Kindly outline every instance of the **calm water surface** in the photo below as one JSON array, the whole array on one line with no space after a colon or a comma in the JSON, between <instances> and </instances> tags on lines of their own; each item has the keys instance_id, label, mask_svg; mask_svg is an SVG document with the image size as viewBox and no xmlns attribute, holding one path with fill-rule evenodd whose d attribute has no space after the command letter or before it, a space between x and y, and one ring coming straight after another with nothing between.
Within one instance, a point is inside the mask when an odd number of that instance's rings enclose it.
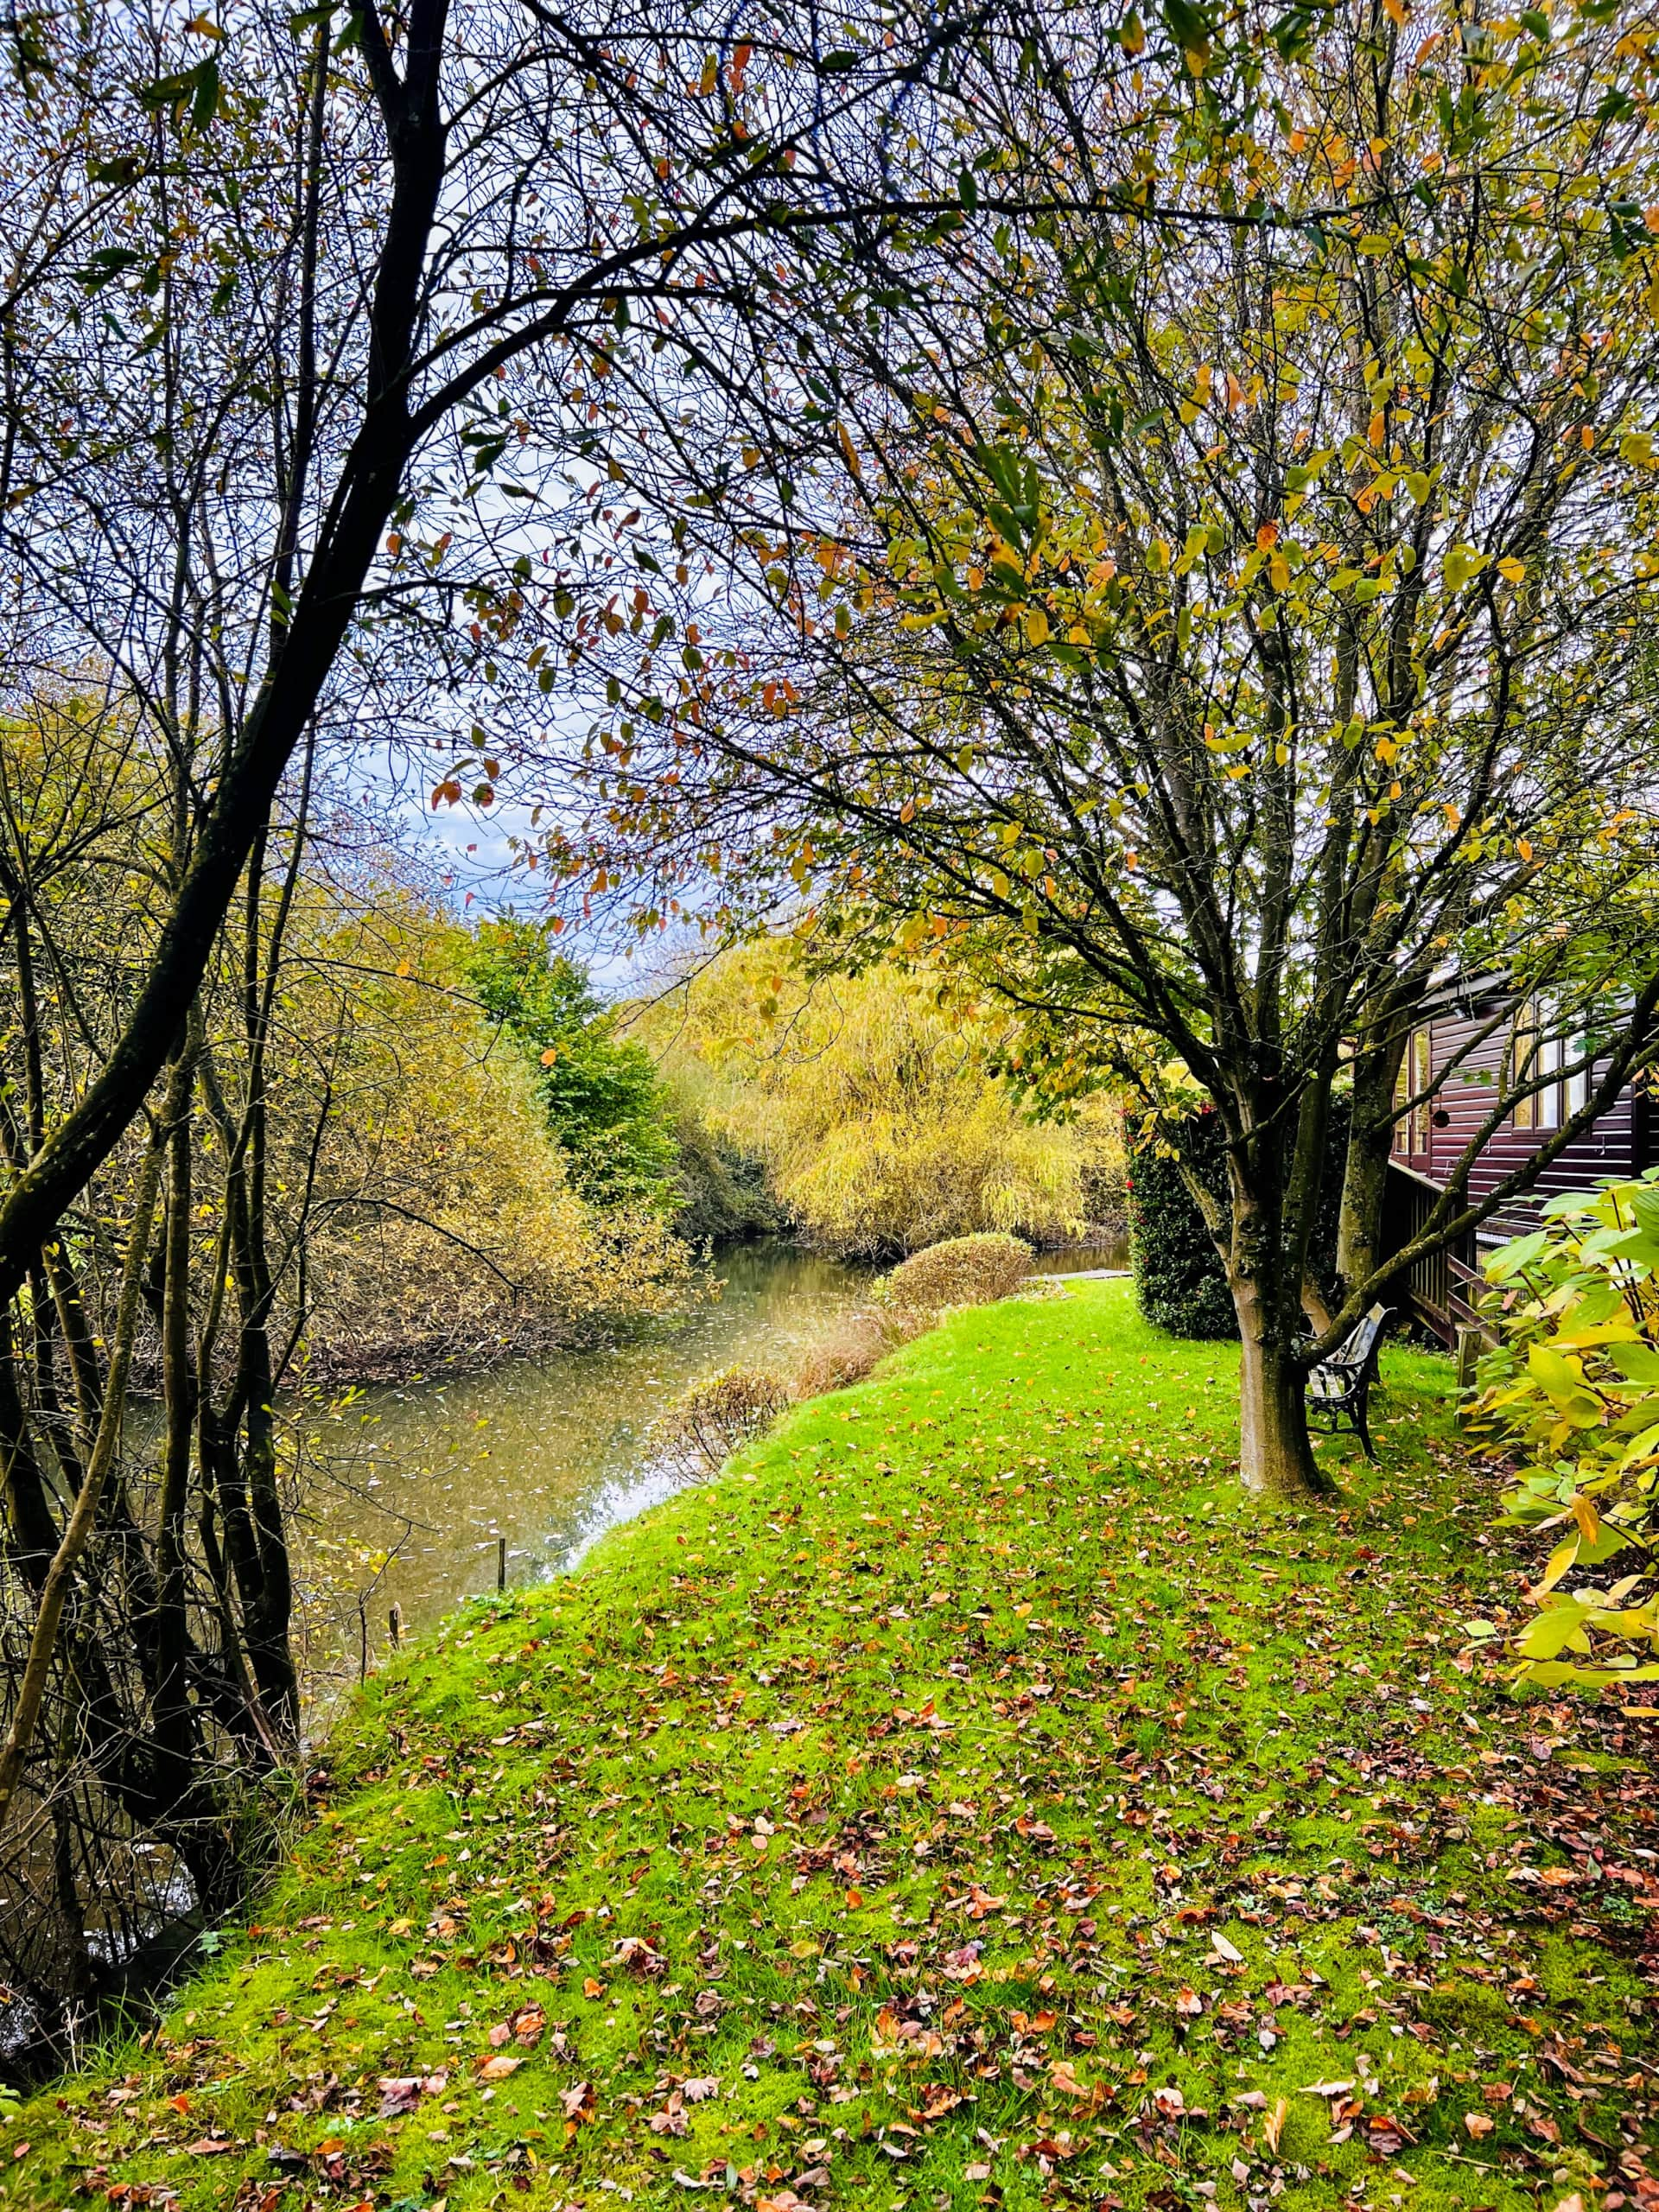
<instances>
[{"instance_id":1,"label":"calm water surface","mask_svg":"<svg viewBox=\"0 0 1659 2212\"><path fill-rule=\"evenodd\" d=\"M599 1535L673 1492L680 1480L652 1463L651 1428L689 1382L731 1364L757 1364L788 1376L801 1356L868 1289L868 1273L775 1243L723 1254L713 1270L721 1294L689 1313L648 1325L614 1346L509 1363L487 1374L360 1393L340 1408L302 1423L306 1506L296 1536L301 1575L315 1593L308 1611L308 1670L315 1682L358 1668L362 1604L372 1655L385 1644L388 1611L395 1601L409 1631L425 1630L467 1598L495 1588L499 1538L507 1538L509 1586L537 1581L575 1563Z\"/></svg>"}]
</instances>

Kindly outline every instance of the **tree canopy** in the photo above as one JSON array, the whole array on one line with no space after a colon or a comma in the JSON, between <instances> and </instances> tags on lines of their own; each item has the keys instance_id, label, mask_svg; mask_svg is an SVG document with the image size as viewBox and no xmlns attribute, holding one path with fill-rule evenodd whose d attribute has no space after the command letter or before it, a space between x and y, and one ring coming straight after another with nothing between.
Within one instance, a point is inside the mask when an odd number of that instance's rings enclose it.
<instances>
[{"instance_id":1,"label":"tree canopy","mask_svg":"<svg viewBox=\"0 0 1659 2212\"><path fill-rule=\"evenodd\" d=\"M1576 1070L1596 1069L1582 1108L1478 1209L1464 1195L1478 1147L1548 1077L1518 1050L1420 1244L1460 1231L1516 1193L1652 1053L1659 971L1650 926L1655 800L1643 736L1653 710L1659 357L1647 51L1596 9L1479 24L1457 13L1356 6L1242 60L1204 47L1096 74L1070 109L1034 70L963 137L963 202L1040 156L1078 196L935 238L927 310L906 328L811 318L793 346L755 341L762 423L739 477L689 432L647 486L696 482L689 532L714 563L676 601L671 577L641 587L642 617L688 639L677 678L620 634L608 658L610 707L578 758L558 760L592 795L586 822L549 836L549 855L588 905L623 884L644 929L687 909L732 928L785 901L826 962L924 951L1028 1011L1027 1077L1061 1096L1109 1072L1155 1110L1191 1078L1215 1100L1228 1134L1229 1218L1213 1208L1245 1339L1246 1477L1269 1484L1312 1479L1299 1405L1306 1265L1338 1073L1356 1087L1351 1184L1385 1155L1409 1012L1440 970L1502 977L1509 1011L1543 994ZM1357 1231L1330 1345L1401 1267ZM785 480L768 458L788 436L796 456ZM1121 89L1136 127L1113 139Z\"/></svg>"}]
</instances>

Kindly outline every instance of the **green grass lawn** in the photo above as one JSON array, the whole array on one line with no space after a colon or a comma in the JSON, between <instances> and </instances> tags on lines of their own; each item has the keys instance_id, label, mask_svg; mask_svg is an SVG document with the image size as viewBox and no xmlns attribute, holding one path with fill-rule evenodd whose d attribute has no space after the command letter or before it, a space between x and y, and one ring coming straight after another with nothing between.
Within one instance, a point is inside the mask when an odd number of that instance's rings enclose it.
<instances>
[{"instance_id":1,"label":"green grass lawn","mask_svg":"<svg viewBox=\"0 0 1659 2212\"><path fill-rule=\"evenodd\" d=\"M1233 1347L1175 1344L1138 1320L1125 1284L1084 1283L1065 1298L960 1313L857 1389L806 1406L727 1472L610 1538L578 1577L466 1612L372 1686L333 1747L332 1772L254 1924L179 1993L159 2030L31 2102L0 2138L5 2205L105 2202L243 2208L731 2207L1327 2206L1638 2206L1653 2037L1643 1946L1657 1941L1655 1812L1634 1721L1508 1700L1462 1657L1461 1618L1514 1594L1516 1561L1484 1532L1489 1503L1450 1433L1446 1363L1402 1350L1385 1356L1377 1471L1337 1446L1346 1502L1290 1514L1253 1506L1236 1487Z\"/></svg>"}]
</instances>

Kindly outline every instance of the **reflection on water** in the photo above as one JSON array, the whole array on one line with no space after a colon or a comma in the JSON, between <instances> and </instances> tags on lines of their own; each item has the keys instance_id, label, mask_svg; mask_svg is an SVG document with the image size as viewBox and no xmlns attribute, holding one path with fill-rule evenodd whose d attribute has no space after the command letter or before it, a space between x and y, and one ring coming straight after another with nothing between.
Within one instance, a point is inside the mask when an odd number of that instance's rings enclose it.
<instances>
[{"instance_id":1,"label":"reflection on water","mask_svg":"<svg viewBox=\"0 0 1659 2212\"><path fill-rule=\"evenodd\" d=\"M1090 1243L1038 1254L1033 1261L1032 1272L1038 1275L1059 1276L1100 1272L1128 1272L1130 1264L1127 1234L1098 1237Z\"/></svg>"},{"instance_id":2,"label":"reflection on water","mask_svg":"<svg viewBox=\"0 0 1659 2212\"><path fill-rule=\"evenodd\" d=\"M464 1599L495 1587L499 1537L507 1538L509 1585L538 1580L569 1564L602 1532L672 1492L677 1483L650 1464L647 1431L688 1382L731 1363L763 1365L788 1376L802 1354L862 1292L866 1273L776 1243L722 1254L715 1271L726 1285L718 1300L645 1328L615 1346L510 1363L490 1373L361 1393L334 1411L301 1421L306 1505L296 1547L306 1581L354 1592L370 1581L361 1554L396 1549L373 1587L368 1625L372 1650L384 1643L388 1610L395 1601L409 1630L428 1628ZM311 1612L309 1669L314 1679L341 1663L355 1672L359 1625L355 1605L322 1603Z\"/></svg>"}]
</instances>

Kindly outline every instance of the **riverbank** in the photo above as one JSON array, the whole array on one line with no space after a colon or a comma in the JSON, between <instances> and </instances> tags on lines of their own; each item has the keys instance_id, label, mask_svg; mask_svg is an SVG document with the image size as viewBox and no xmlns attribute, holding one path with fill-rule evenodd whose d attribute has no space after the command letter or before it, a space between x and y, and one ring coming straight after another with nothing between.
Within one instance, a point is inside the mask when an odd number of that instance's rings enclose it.
<instances>
[{"instance_id":1,"label":"riverbank","mask_svg":"<svg viewBox=\"0 0 1659 2212\"><path fill-rule=\"evenodd\" d=\"M1232 1479L1234 1348L1173 1344L1137 1320L1127 1284L1090 1281L1063 1299L960 1313L857 1389L806 1405L728 1472L607 1539L578 1576L463 1612L372 1687L346 1723L289 1866L251 1928L180 1993L158 2032L31 2103L4 2131L4 2203L289 2207L707 2206L1216 2205L1487 2207L1638 2204L1651 2072L1655 1816L1637 1723L1559 1707L1516 1709L1464 1661L1458 1621L1512 1589L1513 1560L1484 1536L1484 1502L1448 1427L1446 1363L1402 1350L1385 1355L1378 1474L1344 1451L1347 1503L1287 1517L1243 1501Z\"/></svg>"}]
</instances>

